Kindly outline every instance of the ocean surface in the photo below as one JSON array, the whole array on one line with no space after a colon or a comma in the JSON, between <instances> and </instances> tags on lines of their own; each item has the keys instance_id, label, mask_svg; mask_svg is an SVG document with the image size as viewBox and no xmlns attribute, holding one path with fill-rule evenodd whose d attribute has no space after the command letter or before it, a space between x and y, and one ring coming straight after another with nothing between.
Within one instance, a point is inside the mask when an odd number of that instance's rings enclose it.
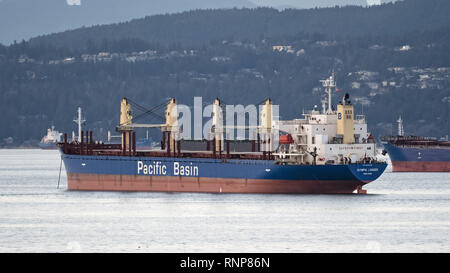
<instances>
[{"instance_id":1,"label":"ocean surface","mask_svg":"<svg viewBox=\"0 0 450 273\"><path fill-rule=\"evenodd\" d=\"M67 181L63 164L59 183L60 157L57 151L31 150L0 150L0 252L370 252L450 252L450 173L392 173L390 168L376 181L366 186L368 195L292 195L172 193L75 192L67 191Z\"/></svg>"}]
</instances>

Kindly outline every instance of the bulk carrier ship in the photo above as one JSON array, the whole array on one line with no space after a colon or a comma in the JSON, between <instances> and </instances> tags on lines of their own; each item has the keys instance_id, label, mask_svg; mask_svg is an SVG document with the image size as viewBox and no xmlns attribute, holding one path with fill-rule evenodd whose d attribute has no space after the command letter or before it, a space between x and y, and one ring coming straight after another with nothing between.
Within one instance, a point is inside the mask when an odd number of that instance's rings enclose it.
<instances>
[{"instance_id":1,"label":"bulk carrier ship","mask_svg":"<svg viewBox=\"0 0 450 273\"><path fill-rule=\"evenodd\" d=\"M67 174L68 190L125 191L192 192L227 193L312 193L316 194L329 193L365 193L364 185L377 179L384 171L388 164L376 160L377 149L374 138L368 133L364 115L354 117L354 110L347 93L334 111L331 104L331 93L335 87L334 74L322 82L328 97L328 108L325 107L326 101L322 102L322 111L315 109L305 114L303 118L283 121L273 119L273 106L269 98L261 108L259 122L255 129L256 139L245 141L236 141L227 139L221 117L222 104L217 98L213 105L211 137L200 141L188 141L179 139L180 129L176 101L172 98L167 105L164 124L137 124L133 122L130 100L124 98L121 103L120 124L116 129L122 136L122 144L106 144L94 141L92 132L81 132L81 141L69 143L65 133L64 142L58 143ZM161 146L157 149L144 151L136 151L136 128L160 128L162 132ZM280 143L275 142L277 135Z\"/></svg>"},{"instance_id":2,"label":"bulk carrier ship","mask_svg":"<svg viewBox=\"0 0 450 273\"><path fill-rule=\"evenodd\" d=\"M385 149L382 153L387 153L391 159L393 172L450 172L450 143L448 139L444 140L438 140L432 137L404 136L403 121L401 117L398 118L398 136L386 136L382 138L382 143Z\"/></svg>"}]
</instances>

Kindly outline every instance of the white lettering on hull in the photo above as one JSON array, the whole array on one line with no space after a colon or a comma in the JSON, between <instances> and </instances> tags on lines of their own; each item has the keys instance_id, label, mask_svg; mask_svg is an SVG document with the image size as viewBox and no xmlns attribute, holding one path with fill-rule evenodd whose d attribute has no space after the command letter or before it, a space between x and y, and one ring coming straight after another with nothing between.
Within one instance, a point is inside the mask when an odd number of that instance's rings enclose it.
<instances>
[{"instance_id":1,"label":"white lettering on hull","mask_svg":"<svg viewBox=\"0 0 450 273\"><path fill-rule=\"evenodd\" d=\"M174 162L174 175L187 176L198 176L198 166L193 166L191 162L190 165L181 165L177 162Z\"/></svg>"},{"instance_id":2,"label":"white lettering on hull","mask_svg":"<svg viewBox=\"0 0 450 273\"><path fill-rule=\"evenodd\" d=\"M161 162L157 161L158 162L153 162L150 164L145 164L141 161L138 161L137 164L137 172L138 174L151 175L166 175L167 173L167 169L166 165L161 164Z\"/></svg>"},{"instance_id":3,"label":"white lettering on hull","mask_svg":"<svg viewBox=\"0 0 450 273\"><path fill-rule=\"evenodd\" d=\"M150 164L146 164L142 161L137 161L137 175L150 175L163 176L168 175L168 169L166 165L159 161L154 161ZM191 161L188 165L182 165L178 162L173 162L173 171L172 176L189 176L198 177L199 169L198 171L198 166L193 165Z\"/></svg>"}]
</instances>

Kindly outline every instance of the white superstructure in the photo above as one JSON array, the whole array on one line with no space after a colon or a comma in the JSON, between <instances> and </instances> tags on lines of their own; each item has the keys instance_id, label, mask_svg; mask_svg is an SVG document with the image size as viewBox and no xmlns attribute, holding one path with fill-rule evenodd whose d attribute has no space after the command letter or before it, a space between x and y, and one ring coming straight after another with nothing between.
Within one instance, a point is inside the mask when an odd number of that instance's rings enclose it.
<instances>
[{"instance_id":1,"label":"white superstructure","mask_svg":"<svg viewBox=\"0 0 450 273\"><path fill-rule=\"evenodd\" d=\"M47 135L43 136L42 140L41 138L41 143L43 144L47 144L61 142L63 134L53 129L55 128L52 124L51 128L47 129Z\"/></svg>"},{"instance_id":2,"label":"white superstructure","mask_svg":"<svg viewBox=\"0 0 450 273\"><path fill-rule=\"evenodd\" d=\"M377 154L375 141L371 134L367 131L367 124L364 115L354 115L354 109L348 94L337 104L336 111L331 104L331 96L332 88L336 87L334 79L333 75L322 82L328 97L328 104L325 108L326 101L322 101L322 111L319 111L316 106L314 110L303 114L304 118L285 121L280 120L277 125L281 133L290 135L288 141L284 141L280 136L280 145L275 155L277 161L287 164L345 164L375 160Z\"/></svg>"}]
</instances>

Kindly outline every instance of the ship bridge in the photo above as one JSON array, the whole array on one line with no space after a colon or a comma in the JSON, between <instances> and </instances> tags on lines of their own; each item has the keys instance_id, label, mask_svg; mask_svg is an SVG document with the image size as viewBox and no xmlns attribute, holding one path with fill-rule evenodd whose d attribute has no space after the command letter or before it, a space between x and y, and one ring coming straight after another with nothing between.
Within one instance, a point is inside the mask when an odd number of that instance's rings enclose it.
<instances>
[{"instance_id":1,"label":"ship bridge","mask_svg":"<svg viewBox=\"0 0 450 273\"><path fill-rule=\"evenodd\" d=\"M376 156L376 144L367 129L366 119L364 115L355 115L353 106L348 92L344 97L337 105L337 110L333 110L331 106L331 90L337 86L334 80L334 74L326 80L321 81L325 88L325 93L328 94L328 107L324 106L326 102L322 101L322 111L317 111L317 106L311 111L307 113L303 113L304 118L284 121L279 121L278 124L280 131L288 133L293 138L293 143L285 144L281 144L279 150L276 154L280 163L291 164L338 164L374 160Z\"/></svg>"}]
</instances>

